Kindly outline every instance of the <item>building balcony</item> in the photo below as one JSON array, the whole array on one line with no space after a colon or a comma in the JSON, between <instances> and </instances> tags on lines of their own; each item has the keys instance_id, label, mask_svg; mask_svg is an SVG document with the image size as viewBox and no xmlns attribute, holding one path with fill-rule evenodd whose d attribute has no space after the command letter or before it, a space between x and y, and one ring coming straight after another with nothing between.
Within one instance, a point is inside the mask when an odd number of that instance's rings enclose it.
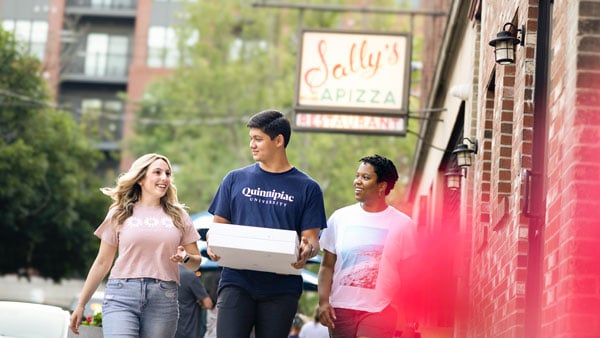
<instances>
[{"instance_id":1,"label":"building balcony","mask_svg":"<svg viewBox=\"0 0 600 338\"><path fill-rule=\"evenodd\" d=\"M60 82L95 83L109 85L114 85L127 86L129 66L132 57L126 54L88 54L84 52L80 52L62 59Z\"/></svg>"},{"instance_id":2,"label":"building balcony","mask_svg":"<svg viewBox=\"0 0 600 338\"><path fill-rule=\"evenodd\" d=\"M70 15L78 15L92 17L101 17L126 18L135 19L137 8L137 0L67 0L66 5L65 12Z\"/></svg>"}]
</instances>

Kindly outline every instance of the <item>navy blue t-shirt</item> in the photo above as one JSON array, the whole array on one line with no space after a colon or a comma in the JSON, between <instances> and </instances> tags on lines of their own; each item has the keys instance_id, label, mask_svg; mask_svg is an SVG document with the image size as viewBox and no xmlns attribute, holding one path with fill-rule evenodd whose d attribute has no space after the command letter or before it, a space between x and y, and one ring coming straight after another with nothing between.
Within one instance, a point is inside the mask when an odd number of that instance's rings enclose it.
<instances>
[{"instance_id":1,"label":"navy blue t-shirt","mask_svg":"<svg viewBox=\"0 0 600 338\"><path fill-rule=\"evenodd\" d=\"M321 229L326 228L326 218L322 191L318 183L306 174L295 168L282 173L272 173L263 171L258 163L229 172L224 178L208 210L212 214L228 219L232 224L256 226L279 229L294 230L300 235L303 230L314 228ZM302 277L295 275L285 275L258 271L223 268L219 288L232 284L244 288L252 294L257 296L287 293L300 295L302 291Z\"/></svg>"}]
</instances>

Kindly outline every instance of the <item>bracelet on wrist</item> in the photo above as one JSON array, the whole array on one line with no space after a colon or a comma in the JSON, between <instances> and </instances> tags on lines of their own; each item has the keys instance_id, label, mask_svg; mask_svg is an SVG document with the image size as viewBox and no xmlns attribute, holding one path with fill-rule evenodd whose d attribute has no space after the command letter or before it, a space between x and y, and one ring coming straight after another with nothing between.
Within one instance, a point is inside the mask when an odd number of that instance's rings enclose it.
<instances>
[{"instance_id":1,"label":"bracelet on wrist","mask_svg":"<svg viewBox=\"0 0 600 338\"><path fill-rule=\"evenodd\" d=\"M188 263L189 259L190 261L190 256L187 254L186 254L182 261L184 263Z\"/></svg>"}]
</instances>

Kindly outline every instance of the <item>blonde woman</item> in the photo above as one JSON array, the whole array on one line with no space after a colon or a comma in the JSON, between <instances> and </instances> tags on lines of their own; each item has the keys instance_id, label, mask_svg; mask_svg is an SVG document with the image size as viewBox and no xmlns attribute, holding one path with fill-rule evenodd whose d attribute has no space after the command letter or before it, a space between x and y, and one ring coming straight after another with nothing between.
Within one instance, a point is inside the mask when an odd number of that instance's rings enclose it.
<instances>
[{"instance_id":1,"label":"blonde woman","mask_svg":"<svg viewBox=\"0 0 600 338\"><path fill-rule=\"evenodd\" d=\"M188 214L178 201L176 188L172 181L172 168L168 158L158 154L146 154L137 159L128 171L120 176L115 187L100 189L113 200L106 217L94 233L101 241L99 251L85 281L78 304L71 317L70 327L74 333L78 334L85 304L111 269L106 287L102 309L104 338L125 337L158 338L173 337L176 331L178 316L178 289L179 279L178 262L192 270L196 270L202 260L196 242L199 237Z\"/></svg>"}]
</instances>

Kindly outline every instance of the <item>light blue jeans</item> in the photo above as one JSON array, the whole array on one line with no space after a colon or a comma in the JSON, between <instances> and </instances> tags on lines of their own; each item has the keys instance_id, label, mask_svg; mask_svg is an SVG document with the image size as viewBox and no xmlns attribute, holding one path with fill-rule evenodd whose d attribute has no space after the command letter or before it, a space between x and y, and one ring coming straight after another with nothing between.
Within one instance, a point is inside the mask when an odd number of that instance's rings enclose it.
<instances>
[{"instance_id":1,"label":"light blue jeans","mask_svg":"<svg viewBox=\"0 0 600 338\"><path fill-rule=\"evenodd\" d=\"M150 278L135 278L131 279L109 279L106 286L102 310L103 334L105 338L123 338L127 337L136 338L164 338L173 337L176 331L179 313L178 306L178 287L175 281L167 282Z\"/></svg>"}]
</instances>

